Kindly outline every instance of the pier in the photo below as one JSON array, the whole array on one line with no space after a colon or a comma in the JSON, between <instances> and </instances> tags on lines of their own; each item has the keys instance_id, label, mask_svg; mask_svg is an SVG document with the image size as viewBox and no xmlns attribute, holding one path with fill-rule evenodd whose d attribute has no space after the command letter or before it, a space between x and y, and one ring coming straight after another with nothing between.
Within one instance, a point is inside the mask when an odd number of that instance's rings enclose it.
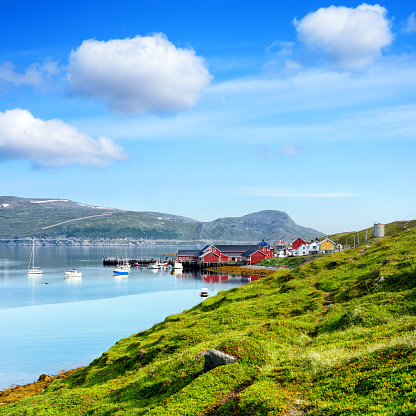
<instances>
[{"instance_id":1,"label":"pier","mask_svg":"<svg viewBox=\"0 0 416 416\"><path fill-rule=\"evenodd\" d=\"M129 258L114 256L108 256L103 258L103 266L115 266L121 264L122 264L127 261L130 265L147 266L156 262L156 259L142 258ZM166 260L169 264L173 264L173 260L171 259L166 259Z\"/></svg>"},{"instance_id":2,"label":"pier","mask_svg":"<svg viewBox=\"0 0 416 416\"><path fill-rule=\"evenodd\" d=\"M113 267L117 265L122 264L127 261L131 265L142 266L146 267L151 264L155 263L158 259L160 261L167 262L173 266L175 261L174 258L162 255L157 258L128 258L116 256L107 256L103 258L103 266L111 266ZM228 266L241 266L244 264L241 262L228 262L214 263L192 262L188 262L184 261L186 262L182 262L183 269L188 270L201 270L206 269L211 267Z\"/></svg>"}]
</instances>

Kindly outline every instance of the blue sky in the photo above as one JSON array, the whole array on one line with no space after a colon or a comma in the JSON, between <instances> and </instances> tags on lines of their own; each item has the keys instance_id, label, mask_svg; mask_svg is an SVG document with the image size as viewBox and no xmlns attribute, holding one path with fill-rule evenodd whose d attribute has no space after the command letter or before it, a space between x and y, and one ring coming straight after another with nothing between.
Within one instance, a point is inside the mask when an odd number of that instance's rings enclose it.
<instances>
[{"instance_id":1,"label":"blue sky","mask_svg":"<svg viewBox=\"0 0 416 416\"><path fill-rule=\"evenodd\" d=\"M158 211L209 221L222 217L239 216L266 209L286 211L297 223L328 233L357 230L371 226L375 222L415 219L416 91L416 5L402 0L378 3L311 1L294 1L289 4L273 1L88 1L0 0L0 195L69 199L83 203L140 211Z\"/></svg>"}]
</instances>

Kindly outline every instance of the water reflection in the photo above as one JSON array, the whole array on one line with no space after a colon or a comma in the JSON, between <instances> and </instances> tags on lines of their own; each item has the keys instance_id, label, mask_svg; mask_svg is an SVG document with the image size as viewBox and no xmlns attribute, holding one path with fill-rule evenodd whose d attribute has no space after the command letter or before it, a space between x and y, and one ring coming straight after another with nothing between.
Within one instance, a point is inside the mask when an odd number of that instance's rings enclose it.
<instances>
[{"instance_id":1,"label":"water reflection","mask_svg":"<svg viewBox=\"0 0 416 416\"><path fill-rule=\"evenodd\" d=\"M73 285L77 286L82 284L82 276L72 276L70 277L65 277L64 280L65 284L68 285Z\"/></svg>"},{"instance_id":2,"label":"water reflection","mask_svg":"<svg viewBox=\"0 0 416 416\"><path fill-rule=\"evenodd\" d=\"M202 287L208 288L211 297L219 292L249 282L248 278L229 274L225 275L205 272L176 270L173 275L167 270L152 270L140 267L132 267L128 276L113 276L113 267L104 267L99 248L39 247L38 254L42 262L43 275L27 276L27 260L30 247L0 247L0 337L0 390L12 384L33 382L43 373L55 374L62 370L88 364L93 359L100 355L119 339L148 328L170 315L190 308L201 302L200 292ZM64 271L74 267L82 273L82 277L65 278ZM164 253L175 252L173 247Z\"/></svg>"},{"instance_id":3,"label":"water reflection","mask_svg":"<svg viewBox=\"0 0 416 416\"><path fill-rule=\"evenodd\" d=\"M34 287L35 284L43 283L42 280L43 280L43 276L38 274L39 275L33 274L27 274L27 279L31 286Z\"/></svg>"}]
</instances>

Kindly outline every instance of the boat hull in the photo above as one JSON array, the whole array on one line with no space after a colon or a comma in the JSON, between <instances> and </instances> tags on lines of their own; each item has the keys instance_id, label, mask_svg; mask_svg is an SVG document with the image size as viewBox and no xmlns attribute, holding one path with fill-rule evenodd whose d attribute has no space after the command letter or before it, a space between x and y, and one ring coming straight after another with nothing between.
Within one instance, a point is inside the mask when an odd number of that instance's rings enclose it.
<instances>
[{"instance_id":1,"label":"boat hull","mask_svg":"<svg viewBox=\"0 0 416 416\"><path fill-rule=\"evenodd\" d=\"M42 270L32 269L27 271L27 275L42 275L43 273L43 271Z\"/></svg>"},{"instance_id":2,"label":"boat hull","mask_svg":"<svg viewBox=\"0 0 416 416\"><path fill-rule=\"evenodd\" d=\"M72 271L65 272L65 277L68 278L77 278L82 277L82 273L75 270L70 270Z\"/></svg>"}]
</instances>

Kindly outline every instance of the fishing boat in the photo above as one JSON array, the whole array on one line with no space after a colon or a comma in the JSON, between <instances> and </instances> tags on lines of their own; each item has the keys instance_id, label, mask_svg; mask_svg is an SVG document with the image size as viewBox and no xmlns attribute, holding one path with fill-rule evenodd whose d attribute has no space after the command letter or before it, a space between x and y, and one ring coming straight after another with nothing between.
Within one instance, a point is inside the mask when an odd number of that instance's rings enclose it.
<instances>
[{"instance_id":1,"label":"fishing boat","mask_svg":"<svg viewBox=\"0 0 416 416\"><path fill-rule=\"evenodd\" d=\"M174 269L178 269L182 270L183 268L183 266L181 262L177 262L175 261L174 265Z\"/></svg>"},{"instance_id":2,"label":"fishing boat","mask_svg":"<svg viewBox=\"0 0 416 416\"><path fill-rule=\"evenodd\" d=\"M131 267L127 260L127 256L125 260L121 265L116 265L115 269L113 270L113 274L114 276L123 275L128 275L130 271L130 267Z\"/></svg>"},{"instance_id":3,"label":"fishing boat","mask_svg":"<svg viewBox=\"0 0 416 416\"><path fill-rule=\"evenodd\" d=\"M72 269L69 271L65 272L65 277L68 278L72 278L76 277L77 278L82 277L82 273L77 271L76 269Z\"/></svg>"},{"instance_id":4,"label":"fishing boat","mask_svg":"<svg viewBox=\"0 0 416 416\"><path fill-rule=\"evenodd\" d=\"M202 288L201 291L200 296L203 297L208 297L208 288Z\"/></svg>"},{"instance_id":5,"label":"fishing boat","mask_svg":"<svg viewBox=\"0 0 416 416\"><path fill-rule=\"evenodd\" d=\"M39 267L35 265L35 239L33 239L32 248L31 254L29 262L27 274L28 276L30 275L34 276L35 275L42 275L43 273L43 271Z\"/></svg>"},{"instance_id":6,"label":"fishing boat","mask_svg":"<svg viewBox=\"0 0 416 416\"><path fill-rule=\"evenodd\" d=\"M150 269L159 270L163 270L168 267L168 262L162 263L161 262L157 260L157 261L149 266Z\"/></svg>"},{"instance_id":7,"label":"fishing boat","mask_svg":"<svg viewBox=\"0 0 416 416\"><path fill-rule=\"evenodd\" d=\"M113 273L116 277L116 275L128 275L130 271L130 266L127 266L123 264L121 265L117 265L115 269L114 268Z\"/></svg>"}]
</instances>

